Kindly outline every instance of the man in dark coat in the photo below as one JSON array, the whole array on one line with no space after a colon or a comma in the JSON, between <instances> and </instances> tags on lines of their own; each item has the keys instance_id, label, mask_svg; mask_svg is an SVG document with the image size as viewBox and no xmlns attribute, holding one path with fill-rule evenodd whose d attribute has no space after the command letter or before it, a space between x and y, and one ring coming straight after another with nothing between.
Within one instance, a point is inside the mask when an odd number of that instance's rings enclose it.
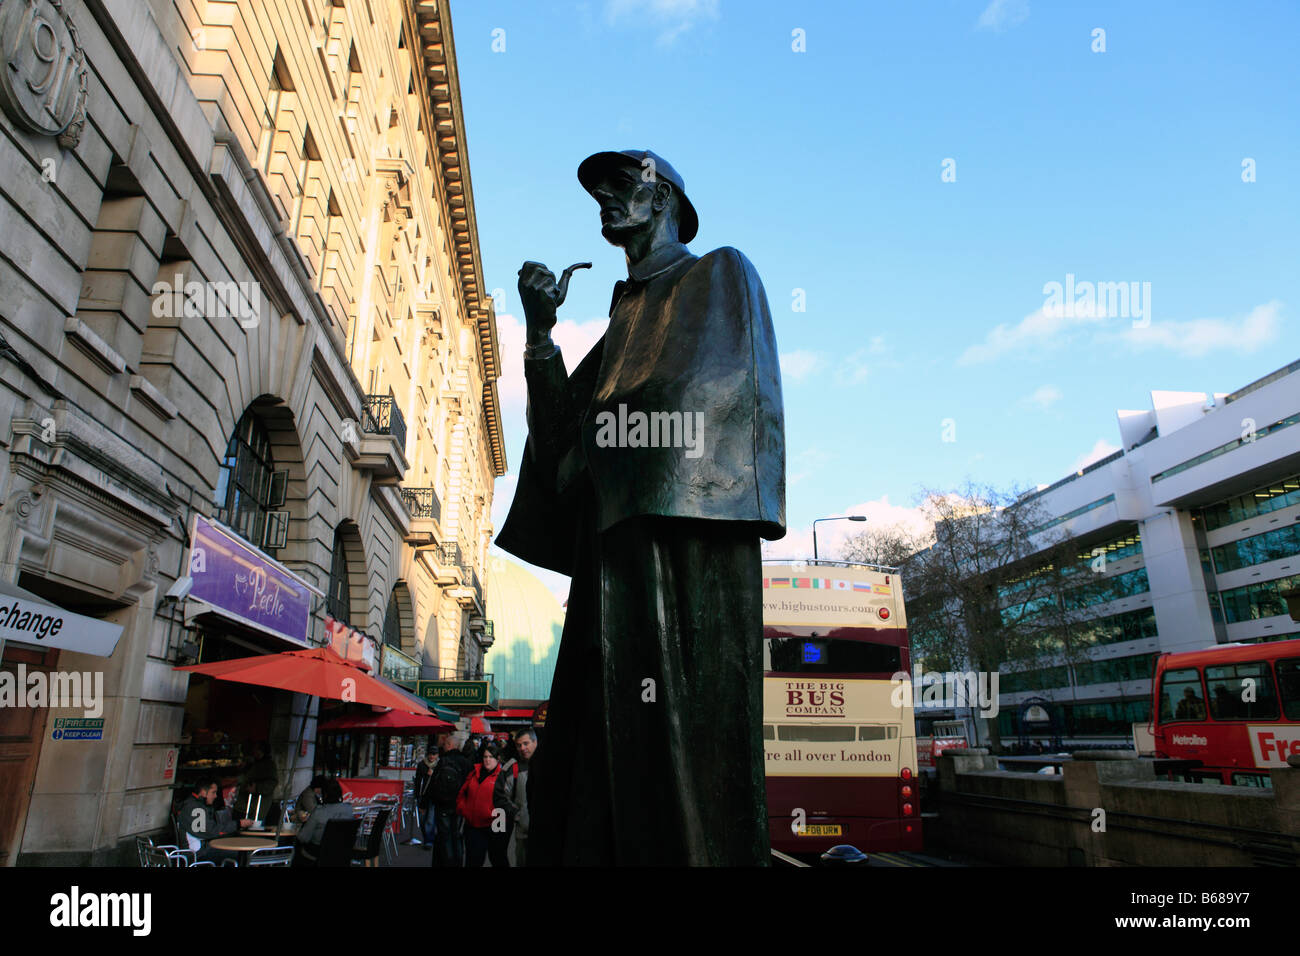
<instances>
[{"instance_id":1,"label":"man in dark coat","mask_svg":"<svg viewBox=\"0 0 1300 956\"><path fill-rule=\"evenodd\" d=\"M764 291L752 264L732 247L695 257L686 247L699 224L677 171L652 152L594 154L579 166L578 179L600 205L603 237L624 249L630 278L615 285L608 330L570 376L550 334L573 267L559 280L540 263L524 263L518 283L529 333L525 357L529 432L514 501L497 543L521 559L572 576L569 604L549 702L545 744L533 760L528 864L655 864L762 865L768 861L762 737L762 650L760 537L778 539L785 534L783 415L777 347Z\"/></svg>"}]
</instances>

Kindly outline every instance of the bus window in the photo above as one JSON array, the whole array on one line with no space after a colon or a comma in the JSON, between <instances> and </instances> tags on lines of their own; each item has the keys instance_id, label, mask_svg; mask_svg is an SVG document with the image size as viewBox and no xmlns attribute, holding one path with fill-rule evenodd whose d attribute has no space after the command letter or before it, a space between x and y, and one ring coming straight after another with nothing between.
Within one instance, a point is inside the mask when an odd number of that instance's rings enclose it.
<instances>
[{"instance_id":1,"label":"bus window","mask_svg":"<svg viewBox=\"0 0 1300 956\"><path fill-rule=\"evenodd\" d=\"M871 726L859 726L858 731L858 740L863 741L872 741L892 739L898 739L898 725L873 725Z\"/></svg>"},{"instance_id":2,"label":"bus window","mask_svg":"<svg viewBox=\"0 0 1300 956\"><path fill-rule=\"evenodd\" d=\"M775 740L775 729L773 725L765 724L763 726L763 740Z\"/></svg>"},{"instance_id":3,"label":"bus window","mask_svg":"<svg viewBox=\"0 0 1300 956\"><path fill-rule=\"evenodd\" d=\"M1276 720L1278 715L1277 700L1268 666L1266 662L1246 662L1242 663L1206 667L1205 672L1211 715L1216 720Z\"/></svg>"},{"instance_id":4,"label":"bus window","mask_svg":"<svg viewBox=\"0 0 1300 956\"><path fill-rule=\"evenodd\" d=\"M825 674L876 673L894 674L901 671L901 653L899 647L862 641L816 638L773 638L764 641L765 669L772 672Z\"/></svg>"},{"instance_id":5,"label":"bus window","mask_svg":"<svg viewBox=\"0 0 1300 956\"><path fill-rule=\"evenodd\" d=\"M1231 776L1233 785L1268 789L1272 789L1272 781L1270 776L1263 774L1234 772Z\"/></svg>"},{"instance_id":6,"label":"bus window","mask_svg":"<svg viewBox=\"0 0 1300 956\"><path fill-rule=\"evenodd\" d=\"M1292 659L1280 660L1275 663L1283 711L1287 719L1293 721L1300 720L1300 659Z\"/></svg>"},{"instance_id":7,"label":"bus window","mask_svg":"<svg viewBox=\"0 0 1300 956\"><path fill-rule=\"evenodd\" d=\"M840 742L853 741L855 736L855 729L851 726L784 725L779 725L777 729L778 739L782 741L807 742Z\"/></svg>"},{"instance_id":8,"label":"bus window","mask_svg":"<svg viewBox=\"0 0 1300 956\"><path fill-rule=\"evenodd\" d=\"M1192 720L1204 720L1206 716L1198 670L1193 668L1165 672L1161 682L1160 701L1160 710L1161 722Z\"/></svg>"}]
</instances>

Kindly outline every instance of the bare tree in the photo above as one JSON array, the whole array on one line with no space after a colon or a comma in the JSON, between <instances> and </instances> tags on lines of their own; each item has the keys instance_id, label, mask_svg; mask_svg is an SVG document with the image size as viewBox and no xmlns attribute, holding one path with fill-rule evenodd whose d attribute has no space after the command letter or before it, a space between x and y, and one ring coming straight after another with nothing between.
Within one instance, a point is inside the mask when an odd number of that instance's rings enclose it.
<instances>
[{"instance_id":1,"label":"bare tree","mask_svg":"<svg viewBox=\"0 0 1300 956\"><path fill-rule=\"evenodd\" d=\"M933 542L933 536L928 533L918 533L903 524L871 527L848 538L840 554L843 561L888 567L902 567L913 555L929 547Z\"/></svg>"},{"instance_id":2,"label":"bare tree","mask_svg":"<svg viewBox=\"0 0 1300 956\"><path fill-rule=\"evenodd\" d=\"M932 544L899 557L897 546L900 539L883 531L859 552L886 558L901 568L914 658L924 660L928 669L993 672L1005 664L1022 664L1039 675L1048 667L1083 659L1091 640L1085 607L1095 602L1094 594L1104 594L1104 580L1080 560L1079 545L1059 531L1032 492L1019 494L969 482L957 492L924 491L921 507L933 527ZM994 748L1001 748L996 718L988 718L988 734Z\"/></svg>"}]
</instances>

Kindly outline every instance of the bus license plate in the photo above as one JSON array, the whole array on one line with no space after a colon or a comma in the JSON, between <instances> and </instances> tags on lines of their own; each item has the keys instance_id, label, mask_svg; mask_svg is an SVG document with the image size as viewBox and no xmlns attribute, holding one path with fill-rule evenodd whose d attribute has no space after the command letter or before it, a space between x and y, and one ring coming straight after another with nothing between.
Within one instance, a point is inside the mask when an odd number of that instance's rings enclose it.
<instances>
[{"instance_id":1,"label":"bus license plate","mask_svg":"<svg viewBox=\"0 0 1300 956\"><path fill-rule=\"evenodd\" d=\"M817 837L826 836L841 836L841 825L804 825L798 832L797 836L813 836Z\"/></svg>"}]
</instances>

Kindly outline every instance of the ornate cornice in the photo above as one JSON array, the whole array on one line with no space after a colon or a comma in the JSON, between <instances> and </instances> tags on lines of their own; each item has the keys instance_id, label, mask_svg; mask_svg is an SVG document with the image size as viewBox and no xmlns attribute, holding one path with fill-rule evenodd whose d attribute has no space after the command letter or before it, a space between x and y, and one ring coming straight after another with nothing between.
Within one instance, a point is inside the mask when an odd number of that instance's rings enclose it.
<instances>
[{"instance_id":1,"label":"ornate cornice","mask_svg":"<svg viewBox=\"0 0 1300 956\"><path fill-rule=\"evenodd\" d=\"M496 398L495 380L500 376L499 345L492 299L485 291L467 148L467 141L448 0L407 0L416 26L417 44L424 66L423 79L431 122L427 124L441 174L440 183L454 260L454 270L468 317L477 324L484 389L485 421L496 475L502 475L507 470L499 407Z\"/></svg>"}]
</instances>

